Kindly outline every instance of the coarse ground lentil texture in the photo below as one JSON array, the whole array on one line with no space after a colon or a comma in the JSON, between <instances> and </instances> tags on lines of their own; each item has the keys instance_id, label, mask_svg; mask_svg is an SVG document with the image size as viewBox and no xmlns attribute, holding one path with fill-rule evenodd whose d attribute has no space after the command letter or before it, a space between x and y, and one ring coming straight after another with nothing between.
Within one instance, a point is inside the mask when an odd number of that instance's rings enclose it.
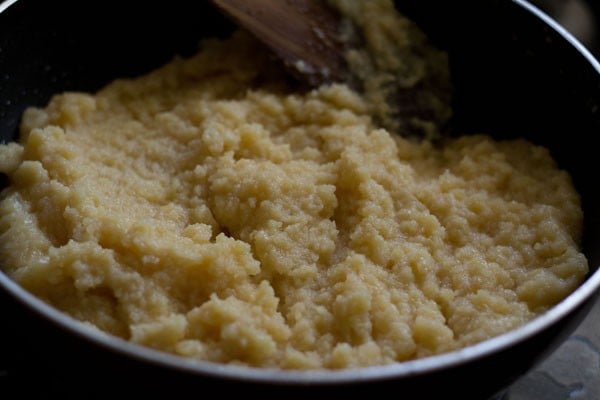
<instances>
[{"instance_id":1,"label":"coarse ground lentil texture","mask_svg":"<svg viewBox=\"0 0 600 400\"><path fill-rule=\"evenodd\" d=\"M579 246L583 214L568 173L558 168L546 149L523 140L498 141L485 134L446 139L440 144L427 139L417 140L382 129L375 123L366 97L341 83L297 91L265 50L249 36L239 30L226 39L206 39L196 56L175 60L136 79L117 79L95 94L70 92L55 95L45 108L28 108L24 114L18 142L0 145L0 171L8 176L10 185L3 190L0 205L0 257L3 270L28 291L87 325L141 345L200 360L281 369L336 369L385 364L435 355L474 344L516 328L552 307L577 287L589 269Z\"/></svg>"}]
</instances>

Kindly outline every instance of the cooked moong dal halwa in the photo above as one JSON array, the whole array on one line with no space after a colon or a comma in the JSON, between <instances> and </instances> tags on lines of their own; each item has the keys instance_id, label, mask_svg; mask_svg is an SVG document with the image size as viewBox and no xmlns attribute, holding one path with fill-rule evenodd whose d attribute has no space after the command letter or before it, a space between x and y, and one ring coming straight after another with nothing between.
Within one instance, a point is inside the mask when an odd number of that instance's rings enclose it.
<instances>
[{"instance_id":1,"label":"cooked moong dal halwa","mask_svg":"<svg viewBox=\"0 0 600 400\"><path fill-rule=\"evenodd\" d=\"M207 39L196 56L178 59L137 79L118 79L95 94L69 92L55 95L45 108L28 108L23 116L19 142L0 146L0 170L10 178L0 204L0 256L3 270L26 289L85 324L139 344L186 357L217 362L288 369L334 369L390 363L430 356L471 345L518 327L556 304L578 286L587 272L587 261L578 248L583 218L580 201L568 174L558 168L546 149L523 140L497 141L483 134L436 141L412 139L377 127L367 97L344 84L325 85L313 90L296 90L266 51L241 30L225 40ZM426 62L421 69L404 68L418 76L402 80L410 86L428 74ZM389 7L388 1L368 2L363 7Z\"/></svg>"}]
</instances>

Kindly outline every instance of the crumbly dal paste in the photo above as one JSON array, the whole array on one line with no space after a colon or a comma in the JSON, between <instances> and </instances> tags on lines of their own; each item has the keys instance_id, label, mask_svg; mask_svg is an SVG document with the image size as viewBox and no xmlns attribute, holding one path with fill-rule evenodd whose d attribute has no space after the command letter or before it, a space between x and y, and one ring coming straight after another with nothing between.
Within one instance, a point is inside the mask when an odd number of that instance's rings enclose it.
<instances>
[{"instance_id":1,"label":"crumbly dal paste","mask_svg":"<svg viewBox=\"0 0 600 400\"><path fill-rule=\"evenodd\" d=\"M427 141L409 140L374 126L364 99L344 85L331 85L307 92L291 92L262 49L252 39L239 32L226 40L208 40L196 56L175 61L140 78L117 80L95 94L69 93L55 95L46 108L29 108L24 115L19 142L0 146L0 170L11 179L0 203L0 255L4 271L26 289L84 323L136 343L191 358L244 365L290 369L343 368L391 363L433 355L470 345L515 328L557 303L577 287L587 272L586 258L577 250L583 217L579 199L568 174L557 167L546 149L521 140L496 142L485 134L458 138L440 148Z\"/></svg>"}]
</instances>

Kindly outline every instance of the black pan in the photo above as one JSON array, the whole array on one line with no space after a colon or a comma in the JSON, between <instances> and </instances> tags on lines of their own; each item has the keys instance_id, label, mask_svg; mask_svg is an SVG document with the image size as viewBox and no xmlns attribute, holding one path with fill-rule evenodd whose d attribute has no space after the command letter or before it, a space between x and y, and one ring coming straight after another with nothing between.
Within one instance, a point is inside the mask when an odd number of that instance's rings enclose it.
<instances>
[{"instance_id":1,"label":"black pan","mask_svg":"<svg viewBox=\"0 0 600 400\"><path fill-rule=\"evenodd\" d=\"M583 286L545 315L507 334L460 351L396 365L340 371L292 372L259 370L186 361L82 329L66 317L37 300L0 273L0 302L2 309L2 338L16 348L10 357L13 380L1 377L23 393L38 395L55 391L81 398L107 398L125 390L152 397L165 394L205 396L212 391L221 397L238 393L251 396L291 398L356 396L380 394L397 398L433 398L485 399L498 393L546 357L577 327L597 298L600 285L600 204L594 162L599 154L594 144L600 134L600 66L589 53L557 24L525 1L517 0L398 0L398 7L419 23L437 45L449 52L455 88L455 116L451 124L454 134L487 132L498 138L524 137L548 147L560 166L570 172L582 197L585 216L583 249L592 269ZM21 114L27 105L43 106L54 93L66 90L94 91L115 78L139 75L170 60L174 55L189 56L196 50L200 37L228 34L233 25L203 1L172 0L168 2L33 0L0 2L0 134L3 142L14 139ZM75 393L69 387L75 381L84 392Z\"/></svg>"}]
</instances>

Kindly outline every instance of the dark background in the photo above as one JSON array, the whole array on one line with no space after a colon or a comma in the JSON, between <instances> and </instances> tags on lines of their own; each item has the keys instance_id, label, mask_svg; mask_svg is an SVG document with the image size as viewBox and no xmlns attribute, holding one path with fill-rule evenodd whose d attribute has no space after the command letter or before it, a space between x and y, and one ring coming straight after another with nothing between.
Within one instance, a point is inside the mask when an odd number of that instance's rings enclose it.
<instances>
[{"instance_id":1,"label":"dark background","mask_svg":"<svg viewBox=\"0 0 600 400\"><path fill-rule=\"evenodd\" d=\"M600 27L598 22L600 21L600 2L597 0L531 0L530 2L536 5L549 14L569 31L573 34L596 56L600 55Z\"/></svg>"}]
</instances>

